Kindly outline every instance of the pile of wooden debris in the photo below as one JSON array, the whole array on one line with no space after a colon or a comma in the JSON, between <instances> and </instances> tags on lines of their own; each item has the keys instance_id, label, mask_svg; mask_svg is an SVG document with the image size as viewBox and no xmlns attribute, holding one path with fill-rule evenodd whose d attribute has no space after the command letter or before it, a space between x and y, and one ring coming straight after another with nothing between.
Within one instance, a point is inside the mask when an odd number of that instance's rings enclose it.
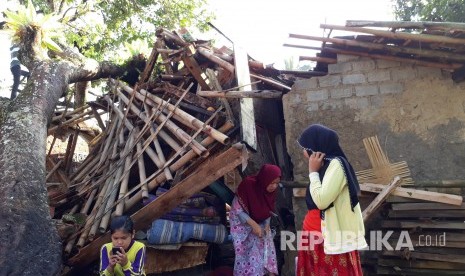
<instances>
[{"instance_id":1,"label":"pile of wooden debris","mask_svg":"<svg viewBox=\"0 0 465 276\"><path fill-rule=\"evenodd\" d=\"M49 127L49 132L51 143L47 158L47 180L51 210L54 218L66 222L58 228L63 239L65 253L71 266L86 265L98 258L99 248L111 238L108 232L109 221L113 215L131 214L137 230L146 230L154 220L240 165L245 165L248 157L245 145L239 142L237 118L241 115L238 110L239 101L226 98L279 98L290 89L289 84L278 70L224 48L218 49L210 46L208 41L186 41L181 35L161 29L157 33L157 39L146 66L137 83L131 87L121 81L112 79L108 81L108 93L74 110L58 110ZM83 135L90 151L86 159L76 165L73 160L78 139ZM149 193L162 185L170 187L169 191L144 207L141 201L149 197ZM52 154L56 138L69 136L65 154ZM83 122L94 118L100 129L85 127ZM246 72L247 81L237 81L237 71ZM155 67L160 64L164 67L162 73Z\"/></svg>"}]
</instances>

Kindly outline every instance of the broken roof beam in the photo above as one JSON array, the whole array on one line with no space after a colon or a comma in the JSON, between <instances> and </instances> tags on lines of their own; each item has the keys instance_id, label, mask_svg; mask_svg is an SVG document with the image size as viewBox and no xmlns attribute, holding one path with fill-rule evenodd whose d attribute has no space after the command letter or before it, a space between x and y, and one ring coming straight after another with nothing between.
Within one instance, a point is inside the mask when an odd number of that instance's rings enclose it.
<instances>
[{"instance_id":1,"label":"broken roof beam","mask_svg":"<svg viewBox=\"0 0 465 276\"><path fill-rule=\"evenodd\" d=\"M435 29L448 30L452 29L459 30L465 30L465 23L449 22L435 22L421 21L417 22L401 21L375 21L353 20L349 20L345 22L347 27L384 27L398 29L398 28L413 29Z\"/></svg>"},{"instance_id":2,"label":"broken roof beam","mask_svg":"<svg viewBox=\"0 0 465 276\"><path fill-rule=\"evenodd\" d=\"M389 60L394 61L404 62L413 64L428 67L439 68L443 69L452 70L460 68L462 65L458 63L446 63L432 62L415 59L406 58L389 55L373 54L363 52L346 50L331 47L327 47L323 50L330 52L338 54L344 54L349 55L362 56L377 59Z\"/></svg>"},{"instance_id":3,"label":"broken roof beam","mask_svg":"<svg viewBox=\"0 0 465 276\"><path fill-rule=\"evenodd\" d=\"M333 58L321 57L301 56L299 56L299 61L312 61L329 64L335 64L337 63L337 59Z\"/></svg>"},{"instance_id":4,"label":"broken roof beam","mask_svg":"<svg viewBox=\"0 0 465 276\"><path fill-rule=\"evenodd\" d=\"M220 91L200 91L199 90L198 95L205 97L222 98L259 98L266 99L281 98L282 94L282 92L271 90L252 90L250 91L226 91L228 92Z\"/></svg>"},{"instance_id":5,"label":"broken roof beam","mask_svg":"<svg viewBox=\"0 0 465 276\"><path fill-rule=\"evenodd\" d=\"M248 155L244 155L244 149L245 145L241 144L236 144L223 153L205 160L197 169L182 181L155 200L143 207L131 216L134 222L135 230L144 230L148 229L153 221L172 209L194 194L199 192L210 184L241 164L248 159ZM109 231L79 250L78 254L74 256L69 260L69 264L73 266L77 266L81 267L87 265L98 258L101 246L111 240Z\"/></svg>"},{"instance_id":6,"label":"broken roof beam","mask_svg":"<svg viewBox=\"0 0 465 276\"><path fill-rule=\"evenodd\" d=\"M148 81L149 80L154 68L158 58L158 56L160 52L157 48L157 42L155 42L152 49L150 56L144 70L141 75L138 83L144 83Z\"/></svg>"},{"instance_id":7,"label":"broken roof beam","mask_svg":"<svg viewBox=\"0 0 465 276\"><path fill-rule=\"evenodd\" d=\"M211 61L222 67L232 73L234 73L235 68L234 65L233 65L217 56L211 51L203 47L198 47L197 50L199 53Z\"/></svg>"},{"instance_id":8,"label":"broken roof beam","mask_svg":"<svg viewBox=\"0 0 465 276\"><path fill-rule=\"evenodd\" d=\"M395 39L400 39L432 43L440 43L457 44L461 45L465 44L465 39L461 38L454 38L445 36L425 34L415 34L403 32L394 32L381 30L371 29L360 27L349 27L333 25L325 24L320 24L320 28L336 30L352 32L365 33L383 37Z\"/></svg>"},{"instance_id":9,"label":"broken roof beam","mask_svg":"<svg viewBox=\"0 0 465 276\"><path fill-rule=\"evenodd\" d=\"M322 76L327 75L327 72L319 71L308 71L290 70L279 70L279 73L282 74L288 74L293 75L299 77L305 77Z\"/></svg>"},{"instance_id":10,"label":"broken roof beam","mask_svg":"<svg viewBox=\"0 0 465 276\"><path fill-rule=\"evenodd\" d=\"M420 190L400 187L396 187L392 193L394 195L409 198L419 199L428 201L444 203L453 205L457 205L457 206L462 204L463 200L462 196L442 193ZM381 193L387 185L379 184L368 183L364 183L359 185L362 192L363 191L377 193Z\"/></svg>"},{"instance_id":11,"label":"broken roof beam","mask_svg":"<svg viewBox=\"0 0 465 276\"><path fill-rule=\"evenodd\" d=\"M196 54L196 50L191 44L188 48L187 46L183 56L182 60L189 71L194 77L203 90L210 90L210 88L208 84L207 83L206 76L203 71L194 57L195 52Z\"/></svg>"},{"instance_id":12,"label":"broken roof beam","mask_svg":"<svg viewBox=\"0 0 465 276\"><path fill-rule=\"evenodd\" d=\"M286 47L299 48L304 49L308 49L313 50L320 51L324 48L321 47L319 47L303 45L292 44L284 43L283 46Z\"/></svg>"},{"instance_id":13,"label":"broken roof beam","mask_svg":"<svg viewBox=\"0 0 465 276\"><path fill-rule=\"evenodd\" d=\"M160 85L154 82L149 82L139 88L141 88L152 92L159 93L168 93L173 95L178 99L184 94L184 90L168 82L164 82ZM184 96L183 101L194 105L200 108L207 109L210 107L217 107L214 103L207 99L203 98L199 96L194 93L186 93Z\"/></svg>"},{"instance_id":14,"label":"broken roof beam","mask_svg":"<svg viewBox=\"0 0 465 276\"><path fill-rule=\"evenodd\" d=\"M425 57L436 58L441 58L449 60L453 60L463 62L465 61L465 56L458 54L454 54L436 50L430 50L411 48L389 45L380 44L367 42L363 42L349 39L331 38L318 37L305 35L295 34L289 34L289 38L293 38L311 40L326 42L330 42L334 44L342 45L347 46L352 46L366 48L370 50L379 50L386 51L392 54L407 54Z\"/></svg>"},{"instance_id":15,"label":"broken roof beam","mask_svg":"<svg viewBox=\"0 0 465 276\"><path fill-rule=\"evenodd\" d=\"M269 84L278 88L285 89L289 91L292 89L292 88L281 83L272 79L261 76L254 74L250 73L250 76L253 78L258 79Z\"/></svg>"}]
</instances>

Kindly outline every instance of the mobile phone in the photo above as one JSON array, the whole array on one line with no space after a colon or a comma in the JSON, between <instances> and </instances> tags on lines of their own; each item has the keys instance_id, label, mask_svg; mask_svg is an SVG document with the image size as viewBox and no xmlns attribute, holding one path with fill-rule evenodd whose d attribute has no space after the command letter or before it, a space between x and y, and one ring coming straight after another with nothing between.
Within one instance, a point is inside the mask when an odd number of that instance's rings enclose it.
<instances>
[{"instance_id":1,"label":"mobile phone","mask_svg":"<svg viewBox=\"0 0 465 276\"><path fill-rule=\"evenodd\" d=\"M122 251L120 247L113 247L112 250L112 254L115 255L119 252L121 253Z\"/></svg>"}]
</instances>

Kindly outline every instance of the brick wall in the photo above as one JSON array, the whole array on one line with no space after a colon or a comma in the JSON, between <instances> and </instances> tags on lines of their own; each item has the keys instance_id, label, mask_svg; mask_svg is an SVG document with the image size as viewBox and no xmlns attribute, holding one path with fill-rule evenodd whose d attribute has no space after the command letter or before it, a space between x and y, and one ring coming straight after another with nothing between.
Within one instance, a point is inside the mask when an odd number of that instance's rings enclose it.
<instances>
[{"instance_id":1,"label":"brick wall","mask_svg":"<svg viewBox=\"0 0 465 276\"><path fill-rule=\"evenodd\" d=\"M307 176L307 165L295 141L302 130L310 124L319 123L329 126L338 132L342 146L356 170L371 168L362 142L362 138L377 135L391 162L407 161L414 180L420 181L450 179L465 179L465 99L465 83L456 84L452 81L449 72L440 69L418 66L394 61L378 60L338 54L338 63L329 65L329 75L296 81L291 92L283 96L283 103L288 151L294 166L294 180L305 181Z\"/></svg>"}]
</instances>

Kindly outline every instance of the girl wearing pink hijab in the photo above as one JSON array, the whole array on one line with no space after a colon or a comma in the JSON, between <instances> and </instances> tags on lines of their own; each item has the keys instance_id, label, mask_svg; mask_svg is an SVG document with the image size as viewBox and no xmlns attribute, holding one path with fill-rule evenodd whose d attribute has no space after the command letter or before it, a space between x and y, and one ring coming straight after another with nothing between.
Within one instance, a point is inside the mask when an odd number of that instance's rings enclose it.
<instances>
[{"instance_id":1,"label":"girl wearing pink hijab","mask_svg":"<svg viewBox=\"0 0 465 276\"><path fill-rule=\"evenodd\" d=\"M233 239L235 251L235 256L234 275L248 275L252 276L273 275L278 275L276 253L270 228L270 223L271 213L275 210L276 192L281 176L281 171L279 167L269 164L264 164L257 175L246 177L240 184L233 200L230 215L231 232Z\"/></svg>"}]
</instances>

